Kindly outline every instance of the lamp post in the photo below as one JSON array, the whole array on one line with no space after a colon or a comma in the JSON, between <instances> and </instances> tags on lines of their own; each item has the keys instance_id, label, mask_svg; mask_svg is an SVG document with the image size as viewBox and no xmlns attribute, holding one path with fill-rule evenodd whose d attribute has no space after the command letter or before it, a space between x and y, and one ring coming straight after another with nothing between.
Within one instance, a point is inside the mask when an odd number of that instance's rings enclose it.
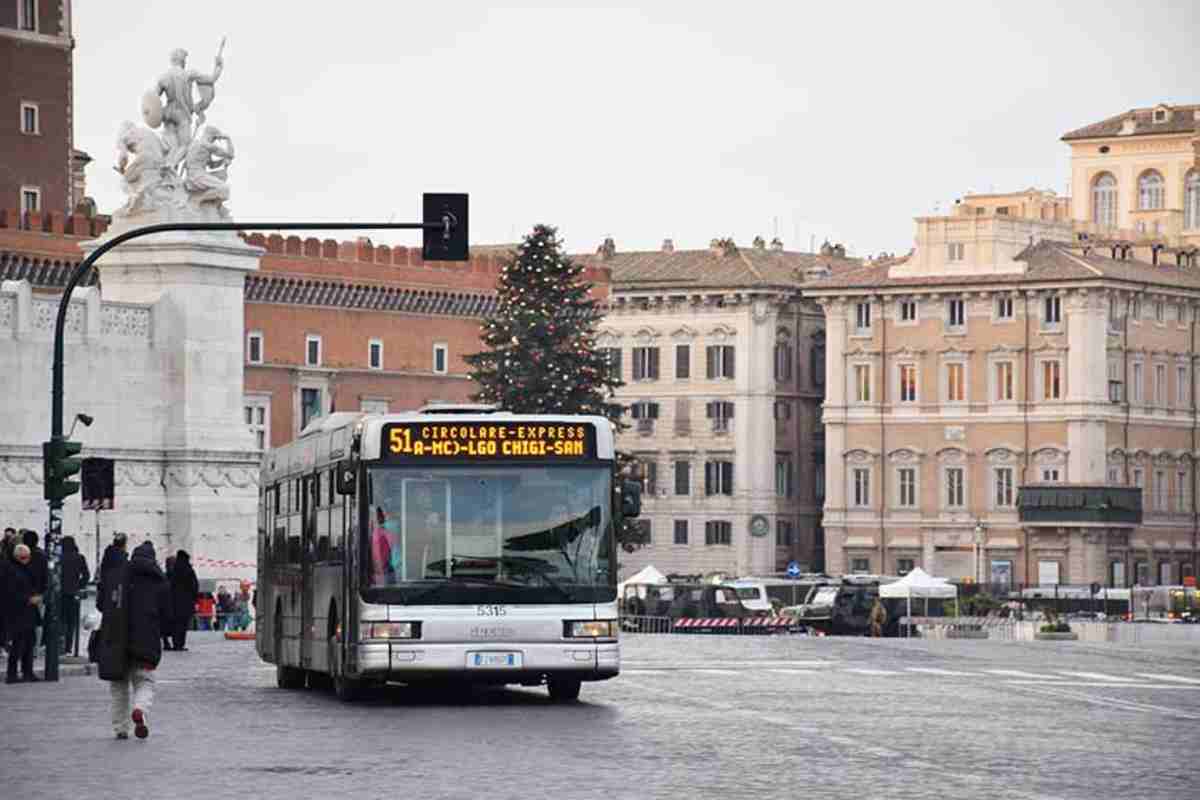
<instances>
[{"instance_id":1,"label":"lamp post","mask_svg":"<svg viewBox=\"0 0 1200 800\"><path fill-rule=\"evenodd\" d=\"M981 518L977 519L974 528L975 564L975 581L977 585L982 583L982 555L985 538L986 527Z\"/></svg>"}]
</instances>

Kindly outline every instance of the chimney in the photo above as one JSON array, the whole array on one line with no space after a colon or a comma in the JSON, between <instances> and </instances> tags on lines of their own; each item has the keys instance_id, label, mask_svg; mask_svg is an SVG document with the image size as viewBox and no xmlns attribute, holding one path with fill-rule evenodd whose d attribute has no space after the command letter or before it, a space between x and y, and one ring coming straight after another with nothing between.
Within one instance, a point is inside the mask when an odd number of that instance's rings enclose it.
<instances>
[{"instance_id":1,"label":"chimney","mask_svg":"<svg viewBox=\"0 0 1200 800\"><path fill-rule=\"evenodd\" d=\"M766 244L765 240L760 236L755 236L752 242L752 247L756 250L762 251L765 250Z\"/></svg>"},{"instance_id":2,"label":"chimney","mask_svg":"<svg viewBox=\"0 0 1200 800\"><path fill-rule=\"evenodd\" d=\"M715 238L710 241L710 251L719 256L726 256L731 255L737 252L737 248L732 237Z\"/></svg>"},{"instance_id":3,"label":"chimney","mask_svg":"<svg viewBox=\"0 0 1200 800\"><path fill-rule=\"evenodd\" d=\"M777 252L781 252L785 249L783 243L780 238L774 237L770 243L772 251Z\"/></svg>"},{"instance_id":4,"label":"chimney","mask_svg":"<svg viewBox=\"0 0 1200 800\"><path fill-rule=\"evenodd\" d=\"M675 248L674 249L673 239L667 238L663 240L661 248L662 252L674 252Z\"/></svg>"},{"instance_id":5,"label":"chimney","mask_svg":"<svg viewBox=\"0 0 1200 800\"><path fill-rule=\"evenodd\" d=\"M616 250L614 241L612 237L606 237L600 247L598 248L597 253L601 256L602 260L607 260L615 256Z\"/></svg>"},{"instance_id":6,"label":"chimney","mask_svg":"<svg viewBox=\"0 0 1200 800\"><path fill-rule=\"evenodd\" d=\"M833 256L837 258L845 258L846 253L845 248L840 242L832 248L833 252Z\"/></svg>"}]
</instances>

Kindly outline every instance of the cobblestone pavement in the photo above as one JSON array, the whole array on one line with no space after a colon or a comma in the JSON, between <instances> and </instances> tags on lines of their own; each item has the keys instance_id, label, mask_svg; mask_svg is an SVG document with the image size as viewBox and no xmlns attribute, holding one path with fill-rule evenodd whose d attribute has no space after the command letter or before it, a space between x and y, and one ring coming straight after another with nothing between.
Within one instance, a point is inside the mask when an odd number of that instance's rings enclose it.
<instances>
[{"instance_id":1,"label":"cobblestone pavement","mask_svg":"<svg viewBox=\"0 0 1200 800\"><path fill-rule=\"evenodd\" d=\"M277 690L272 667L258 661L251 642L224 641L214 633L189 637L190 653L165 653L147 741L114 741L108 728L108 686L93 676L67 676L58 684L0 686L0 796L7 798L226 798L235 797L606 798L880 797L899 798L1142 798L1191 796L1200 774L1196 745L1200 724L1200 646L809 638L792 637L634 636L625 638L623 675L610 682L586 685L579 705L553 706L542 689L493 689L461 694L398 687L348 706L324 692Z\"/></svg>"}]
</instances>

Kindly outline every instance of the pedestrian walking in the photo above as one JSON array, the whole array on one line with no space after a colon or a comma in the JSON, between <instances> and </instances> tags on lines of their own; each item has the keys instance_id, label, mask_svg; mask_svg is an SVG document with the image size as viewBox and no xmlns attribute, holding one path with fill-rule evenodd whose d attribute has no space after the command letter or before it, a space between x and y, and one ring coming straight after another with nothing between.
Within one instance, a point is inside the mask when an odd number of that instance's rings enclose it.
<instances>
[{"instance_id":1,"label":"pedestrian walking","mask_svg":"<svg viewBox=\"0 0 1200 800\"><path fill-rule=\"evenodd\" d=\"M30 548L23 543L15 546L12 559L7 564L5 574L6 591L0 599L0 611L5 619L5 626L11 641L8 655L6 683L13 684L21 681L34 682L40 680L33 674L34 637L39 621L43 596L36 591L37 579ZM21 675L18 679L18 665Z\"/></svg>"},{"instance_id":2,"label":"pedestrian walking","mask_svg":"<svg viewBox=\"0 0 1200 800\"><path fill-rule=\"evenodd\" d=\"M870 635L875 638L881 638L888 619L888 615L881 599L877 598L876 599L869 615L870 631Z\"/></svg>"},{"instance_id":3,"label":"pedestrian walking","mask_svg":"<svg viewBox=\"0 0 1200 800\"><path fill-rule=\"evenodd\" d=\"M79 550L74 537L68 535L62 539L62 585L61 589L63 630L63 653L72 652L79 631L80 613L80 602L79 595L90 579L90 573L86 559Z\"/></svg>"},{"instance_id":4,"label":"pedestrian walking","mask_svg":"<svg viewBox=\"0 0 1200 800\"><path fill-rule=\"evenodd\" d=\"M195 572L191 565L189 553L181 549L176 553L170 588L173 650L186 651L186 639L195 607L196 598L199 592L199 583Z\"/></svg>"},{"instance_id":5,"label":"pedestrian walking","mask_svg":"<svg viewBox=\"0 0 1200 800\"><path fill-rule=\"evenodd\" d=\"M110 599L111 590L119 583L118 575L128 559L126 551L127 545L127 536L123 533L116 533L112 543L105 548L98 574L99 578L97 590L97 606L101 613L105 612Z\"/></svg>"},{"instance_id":6,"label":"pedestrian walking","mask_svg":"<svg viewBox=\"0 0 1200 800\"><path fill-rule=\"evenodd\" d=\"M157 563L153 544L147 541L138 546L130 559L115 576L108 609L105 613L100 634L98 670L100 678L110 682L112 724L115 736L119 740L128 739L132 722L134 736L142 740L149 735L149 712L154 700L154 674L162 655L161 635L163 622L169 617L169 594L165 576Z\"/></svg>"},{"instance_id":7,"label":"pedestrian walking","mask_svg":"<svg viewBox=\"0 0 1200 800\"><path fill-rule=\"evenodd\" d=\"M171 635L174 629L174 625L173 616L164 621L162 628L162 646L164 650L172 650ZM165 575L169 588L171 584L174 572L175 556L168 556L165 561ZM173 614L173 609L169 608L169 612Z\"/></svg>"}]
</instances>

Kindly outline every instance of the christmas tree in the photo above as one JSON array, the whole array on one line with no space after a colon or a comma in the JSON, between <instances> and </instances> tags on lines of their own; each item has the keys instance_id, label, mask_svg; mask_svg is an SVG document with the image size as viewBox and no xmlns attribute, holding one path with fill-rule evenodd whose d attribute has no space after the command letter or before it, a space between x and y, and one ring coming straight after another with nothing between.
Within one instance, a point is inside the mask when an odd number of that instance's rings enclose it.
<instances>
[{"instance_id":1,"label":"christmas tree","mask_svg":"<svg viewBox=\"0 0 1200 800\"><path fill-rule=\"evenodd\" d=\"M487 350L465 357L481 390L473 398L515 413L599 414L620 425L620 407L611 403L613 391L623 385L603 354L595 348L595 332L602 315L592 294L593 286L582 278L584 268L564 255L554 227L537 224L501 270L497 290L499 303L494 314L483 322L481 338Z\"/></svg>"}]
</instances>

